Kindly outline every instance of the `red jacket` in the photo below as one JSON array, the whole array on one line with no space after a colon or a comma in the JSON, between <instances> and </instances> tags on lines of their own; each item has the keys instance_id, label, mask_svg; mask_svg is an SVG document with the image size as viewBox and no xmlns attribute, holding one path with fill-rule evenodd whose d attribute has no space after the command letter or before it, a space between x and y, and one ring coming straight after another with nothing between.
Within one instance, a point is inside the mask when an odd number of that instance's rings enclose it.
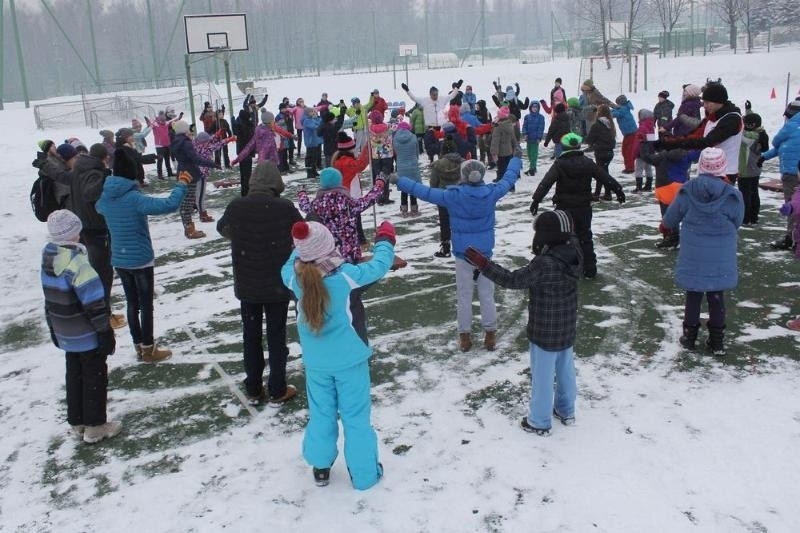
<instances>
[{"instance_id":1,"label":"red jacket","mask_svg":"<svg viewBox=\"0 0 800 533\"><path fill-rule=\"evenodd\" d=\"M369 146L363 146L358 159L349 154L340 155L331 161L332 166L342 173L343 181L342 186L350 192L351 197L359 199L362 195L362 191L359 180L354 178L362 171L366 169L369 164L370 158L370 150Z\"/></svg>"}]
</instances>

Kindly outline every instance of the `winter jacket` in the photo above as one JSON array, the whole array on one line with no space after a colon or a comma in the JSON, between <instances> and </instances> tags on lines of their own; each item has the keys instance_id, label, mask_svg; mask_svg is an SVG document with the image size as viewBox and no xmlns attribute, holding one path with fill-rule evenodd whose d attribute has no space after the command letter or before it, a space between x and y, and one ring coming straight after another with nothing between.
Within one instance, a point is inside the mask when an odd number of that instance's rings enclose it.
<instances>
[{"instance_id":1,"label":"winter jacket","mask_svg":"<svg viewBox=\"0 0 800 533\"><path fill-rule=\"evenodd\" d=\"M800 161L800 112L788 120L775 136L772 141L773 148L762 154L765 160L769 160L777 155L780 159L780 170L782 174L788 174L795 175L798 171L798 161Z\"/></svg>"},{"instance_id":2,"label":"winter jacket","mask_svg":"<svg viewBox=\"0 0 800 533\"><path fill-rule=\"evenodd\" d=\"M158 119L155 119L151 124L154 140L154 145L157 147L169 147L171 143L170 135L169 131L171 126L177 119L162 122Z\"/></svg>"},{"instance_id":3,"label":"winter jacket","mask_svg":"<svg viewBox=\"0 0 800 533\"><path fill-rule=\"evenodd\" d=\"M199 117L200 122L203 124L203 131L210 134L214 133L213 129L216 122L216 113L212 110L208 109L204 109L201 113Z\"/></svg>"},{"instance_id":4,"label":"winter jacket","mask_svg":"<svg viewBox=\"0 0 800 533\"><path fill-rule=\"evenodd\" d=\"M543 100L539 100L542 108L547 114L551 114L557 104L562 103L566 108L567 104L567 100L566 96L565 91L562 86L558 85L559 86L554 86L550 93L550 104Z\"/></svg>"},{"instance_id":5,"label":"winter jacket","mask_svg":"<svg viewBox=\"0 0 800 533\"><path fill-rule=\"evenodd\" d=\"M720 291L736 288L738 282L737 251L737 229L743 221L744 207L742 196L738 190L719 177L701 175L685 183L663 217L663 225L674 232L680 226L680 245L675 273L675 279L678 286L687 291L701 292Z\"/></svg>"},{"instance_id":6,"label":"winter jacket","mask_svg":"<svg viewBox=\"0 0 800 533\"><path fill-rule=\"evenodd\" d=\"M187 186L182 182L178 182L168 197L160 198L147 196L140 191L138 183L134 180L116 176L108 176L105 181L102 194L96 204L97 211L105 218L111 237L111 262L114 267L126 269L141 268L154 262L154 253L147 220L148 215L166 214L177 210L187 191Z\"/></svg>"},{"instance_id":7,"label":"winter jacket","mask_svg":"<svg viewBox=\"0 0 800 533\"><path fill-rule=\"evenodd\" d=\"M617 121L620 131L623 136L631 135L637 131L637 125L632 113L633 105L629 100L626 103L611 110L611 114Z\"/></svg>"},{"instance_id":8,"label":"winter jacket","mask_svg":"<svg viewBox=\"0 0 800 533\"><path fill-rule=\"evenodd\" d=\"M397 184L398 189L420 199L447 208L450 217L452 237L452 251L458 257L464 259L464 252L469 245L476 248L487 257L491 257L495 241L495 205L510 189L518 180L522 164L519 158L514 157L510 161L503 177L496 183L487 184L482 182L476 185L465 183L444 189L428 187L406 178L400 177Z\"/></svg>"},{"instance_id":9,"label":"winter jacket","mask_svg":"<svg viewBox=\"0 0 800 533\"><path fill-rule=\"evenodd\" d=\"M211 167L216 167L216 163L212 160L201 157L197 152L191 139L185 134L175 135L169 150L178 163L177 172L179 174L184 171L188 172L192 177L192 181L196 182L202 178L202 174L200 170L200 166Z\"/></svg>"},{"instance_id":10,"label":"winter jacket","mask_svg":"<svg viewBox=\"0 0 800 533\"><path fill-rule=\"evenodd\" d=\"M697 129L701 121L701 115L700 111L701 105L700 97L691 97L683 100L679 108L676 116L671 120L663 124L658 125L663 128L669 133L674 136L679 137L687 136Z\"/></svg>"},{"instance_id":11,"label":"winter jacket","mask_svg":"<svg viewBox=\"0 0 800 533\"><path fill-rule=\"evenodd\" d=\"M530 103L529 99L526 97L524 101L521 101L515 97L509 100L506 98L501 98L496 94L492 95L493 101L498 108L505 106L507 106L509 110L509 115L514 117L513 120L520 120L522 115L522 110L528 108Z\"/></svg>"},{"instance_id":12,"label":"winter jacket","mask_svg":"<svg viewBox=\"0 0 800 533\"><path fill-rule=\"evenodd\" d=\"M480 273L499 286L511 289L529 289L528 311L529 315L526 330L528 341L547 351L560 351L573 346L575 342L577 315L577 287L582 269L581 255L575 242L551 247L547 246L524 267L512 272L491 261Z\"/></svg>"},{"instance_id":13,"label":"winter jacket","mask_svg":"<svg viewBox=\"0 0 800 533\"><path fill-rule=\"evenodd\" d=\"M411 113L410 118L413 131L415 134L420 135L425 133L425 122L423 110L419 107L416 107Z\"/></svg>"},{"instance_id":14,"label":"winter jacket","mask_svg":"<svg viewBox=\"0 0 800 533\"><path fill-rule=\"evenodd\" d=\"M742 135L742 141L739 156L739 178L746 178L759 177L761 173L761 167L758 166L757 162L762 153L768 151L769 147L769 135L760 127L755 130L745 130Z\"/></svg>"},{"instance_id":15,"label":"winter jacket","mask_svg":"<svg viewBox=\"0 0 800 533\"><path fill-rule=\"evenodd\" d=\"M666 98L663 102L659 101L654 107L653 112L656 122L659 127L663 127L663 125L672 121L673 115L674 103Z\"/></svg>"},{"instance_id":16,"label":"winter jacket","mask_svg":"<svg viewBox=\"0 0 800 533\"><path fill-rule=\"evenodd\" d=\"M536 204L540 204L554 183L555 190L553 201L557 209L590 207L592 196L592 179L596 179L599 183L608 186L616 195L623 191L621 185L601 167L587 157L579 150L566 150L559 156L545 175L533 195L533 200Z\"/></svg>"},{"instance_id":17,"label":"winter jacket","mask_svg":"<svg viewBox=\"0 0 800 533\"><path fill-rule=\"evenodd\" d=\"M617 107L617 105L604 96L599 90L591 86L590 90L582 93L584 100L582 107L591 106L596 108L603 104L608 106L613 109Z\"/></svg>"},{"instance_id":18,"label":"winter jacket","mask_svg":"<svg viewBox=\"0 0 800 533\"><path fill-rule=\"evenodd\" d=\"M253 151L257 151L258 157L257 161L262 161L269 160L278 165L280 164L277 148L279 137L290 138L292 134L285 130L273 124L271 127L262 123L256 128L255 133L250 141L242 150L237 153L237 157L231 162L233 166Z\"/></svg>"},{"instance_id":19,"label":"winter jacket","mask_svg":"<svg viewBox=\"0 0 800 533\"><path fill-rule=\"evenodd\" d=\"M670 205L680 189L689 178L689 172L692 162L698 161L699 151L687 151L682 149L655 151L653 142L642 142L639 147L639 156L645 163L655 166L655 189L654 194L659 203L666 205Z\"/></svg>"},{"instance_id":20,"label":"winter jacket","mask_svg":"<svg viewBox=\"0 0 800 533\"><path fill-rule=\"evenodd\" d=\"M477 100L477 95L473 92L464 92L463 97L463 102L470 106L470 110L474 112L476 106Z\"/></svg>"},{"instance_id":21,"label":"winter jacket","mask_svg":"<svg viewBox=\"0 0 800 533\"><path fill-rule=\"evenodd\" d=\"M364 108L359 105L358 107L352 106L347 109L346 114L349 117L353 117L354 121L352 126L353 132L357 131L364 130L366 126L366 116L367 114Z\"/></svg>"},{"instance_id":22,"label":"winter jacket","mask_svg":"<svg viewBox=\"0 0 800 533\"><path fill-rule=\"evenodd\" d=\"M134 132L134 147L140 154L144 153L147 147L147 143L146 138L150 134L153 126L149 125L140 132Z\"/></svg>"},{"instance_id":23,"label":"winter jacket","mask_svg":"<svg viewBox=\"0 0 800 533\"><path fill-rule=\"evenodd\" d=\"M50 243L44 247L42 255L41 278L45 301L45 311L46 319L52 338L58 347L67 352L87 352L97 349L99 345L98 333L107 332L110 328L108 311L106 305L104 287L97 273L89 264L88 255L84 247L79 244Z\"/></svg>"},{"instance_id":24,"label":"winter jacket","mask_svg":"<svg viewBox=\"0 0 800 533\"><path fill-rule=\"evenodd\" d=\"M360 260L362 255L357 230L358 216L365 211L377 201L386 185L383 180L378 179L370 191L362 197L356 198L351 197L348 190L343 188L329 189L321 189L314 200L310 200L306 192L302 190L298 195L298 204L301 211L314 216L330 230L342 256L348 261L356 263Z\"/></svg>"},{"instance_id":25,"label":"winter jacket","mask_svg":"<svg viewBox=\"0 0 800 533\"><path fill-rule=\"evenodd\" d=\"M300 106L292 106L290 108L293 120L295 131L301 131L303 128L302 120L303 121L305 117L305 108Z\"/></svg>"},{"instance_id":26,"label":"winter jacket","mask_svg":"<svg viewBox=\"0 0 800 533\"><path fill-rule=\"evenodd\" d=\"M423 143L426 154L432 159L440 154L441 150L442 142L437 136L435 130L429 128L425 133L423 137Z\"/></svg>"},{"instance_id":27,"label":"winter jacket","mask_svg":"<svg viewBox=\"0 0 800 533\"><path fill-rule=\"evenodd\" d=\"M202 143L197 141L197 137L193 141L193 145L199 157L210 161L214 157L214 153L228 143L226 141L215 136L210 141ZM200 166L199 168L202 178L207 180L211 167L205 166Z\"/></svg>"},{"instance_id":28,"label":"winter jacket","mask_svg":"<svg viewBox=\"0 0 800 533\"><path fill-rule=\"evenodd\" d=\"M651 135L655 133L655 117L652 116L644 118L639 122L633 144L631 148L631 152L634 158L639 158L640 147L641 143L648 140L648 135Z\"/></svg>"},{"instance_id":29,"label":"winter jacket","mask_svg":"<svg viewBox=\"0 0 800 533\"><path fill-rule=\"evenodd\" d=\"M388 125L383 123L369 125L369 142L371 150L371 156L373 160L389 158L393 157L392 133L389 129Z\"/></svg>"},{"instance_id":30,"label":"winter jacket","mask_svg":"<svg viewBox=\"0 0 800 533\"><path fill-rule=\"evenodd\" d=\"M518 143L514 131L514 125L510 119L502 119L497 121L492 130L492 135L490 149L491 153L499 157L512 156L518 147Z\"/></svg>"},{"instance_id":31,"label":"winter jacket","mask_svg":"<svg viewBox=\"0 0 800 533\"><path fill-rule=\"evenodd\" d=\"M445 188L458 185L460 181L460 165L464 160L458 153L448 153L436 160L431 166L430 179L430 187L435 188Z\"/></svg>"},{"instance_id":32,"label":"winter jacket","mask_svg":"<svg viewBox=\"0 0 800 533\"><path fill-rule=\"evenodd\" d=\"M419 147L416 135L409 130L403 129L399 129L394 134L393 145L396 156L396 171L398 175L406 177L421 183L421 178L419 166Z\"/></svg>"},{"instance_id":33,"label":"winter jacket","mask_svg":"<svg viewBox=\"0 0 800 533\"><path fill-rule=\"evenodd\" d=\"M429 96L423 97L417 97L411 91L407 91L408 96L423 109L424 121L426 126L441 126L445 121L446 113L449 102L459 92L457 88L453 88L444 98L439 98L433 101Z\"/></svg>"},{"instance_id":34,"label":"winter jacket","mask_svg":"<svg viewBox=\"0 0 800 533\"><path fill-rule=\"evenodd\" d=\"M368 167L370 160L370 152L367 150L362 150L357 159L353 157L351 152L344 153L333 159L331 165L342 173L342 185L349 193L351 198L360 198L363 193L358 175Z\"/></svg>"},{"instance_id":35,"label":"winter jacket","mask_svg":"<svg viewBox=\"0 0 800 533\"><path fill-rule=\"evenodd\" d=\"M212 123L211 134L216 136L221 139L225 139L233 135L231 128L227 120L223 118L219 118ZM217 133L221 131L223 133Z\"/></svg>"},{"instance_id":36,"label":"winter jacket","mask_svg":"<svg viewBox=\"0 0 800 533\"><path fill-rule=\"evenodd\" d=\"M538 143L543 138L545 121L544 117L540 112L536 111L537 112L529 112L524 119L521 132L528 142Z\"/></svg>"},{"instance_id":37,"label":"winter jacket","mask_svg":"<svg viewBox=\"0 0 800 533\"><path fill-rule=\"evenodd\" d=\"M248 101L249 97L246 97L237 118L234 122L233 132L237 137L236 146L238 155L252 139L258 124L258 117L257 112L251 111L248 105ZM256 108L264 107L268 98L266 94ZM247 156L241 156L242 158Z\"/></svg>"},{"instance_id":38,"label":"winter jacket","mask_svg":"<svg viewBox=\"0 0 800 533\"><path fill-rule=\"evenodd\" d=\"M576 108L568 107L564 113L568 117L569 123L569 128L570 132L580 135L582 135L583 130L584 114L580 109Z\"/></svg>"},{"instance_id":39,"label":"winter jacket","mask_svg":"<svg viewBox=\"0 0 800 533\"><path fill-rule=\"evenodd\" d=\"M345 114L341 112L334 120L324 121L321 123L317 130L317 134L322 138L323 149L323 153L326 157L330 157L337 151L337 138L338 132L342 127Z\"/></svg>"},{"instance_id":40,"label":"winter jacket","mask_svg":"<svg viewBox=\"0 0 800 533\"><path fill-rule=\"evenodd\" d=\"M303 141L307 148L314 148L322 145L323 141L322 137L318 133L318 129L322 123L322 119L318 116L315 117L307 116L302 120L303 134Z\"/></svg>"},{"instance_id":41,"label":"winter jacket","mask_svg":"<svg viewBox=\"0 0 800 533\"><path fill-rule=\"evenodd\" d=\"M72 180L70 197L72 198L70 209L81 220L83 232L104 234L109 231L104 217L97 212L95 203L100 199L106 177L111 173L105 166L104 162L87 154L78 154L73 169L74 176Z\"/></svg>"},{"instance_id":42,"label":"winter jacket","mask_svg":"<svg viewBox=\"0 0 800 533\"><path fill-rule=\"evenodd\" d=\"M67 165L60 156L38 152L37 157L31 164L38 169L38 175L44 179L53 180L55 196L58 203L59 209L64 208L72 210L72 200L70 197L70 190L73 174Z\"/></svg>"},{"instance_id":43,"label":"winter jacket","mask_svg":"<svg viewBox=\"0 0 800 533\"><path fill-rule=\"evenodd\" d=\"M616 145L615 133L611 128L609 124L606 124L607 119L601 116L591 127L587 135L584 139L585 144L596 153L604 153L613 152Z\"/></svg>"},{"instance_id":44,"label":"winter jacket","mask_svg":"<svg viewBox=\"0 0 800 533\"><path fill-rule=\"evenodd\" d=\"M383 115L388 109L388 105L386 101L381 96L377 96L377 97L373 94L371 94L366 106L366 112L377 111Z\"/></svg>"},{"instance_id":45,"label":"winter jacket","mask_svg":"<svg viewBox=\"0 0 800 533\"><path fill-rule=\"evenodd\" d=\"M475 136L473 128L469 127L466 129L467 137L462 136L459 131L453 130L446 131L441 135L435 137L441 137L443 142L446 138L455 143L458 154L463 158L473 158L477 153L477 137ZM442 143L436 145L438 150L437 154L441 154Z\"/></svg>"},{"instance_id":46,"label":"winter jacket","mask_svg":"<svg viewBox=\"0 0 800 533\"><path fill-rule=\"evenodd\" d=\"M570 132L570 120L569 116L566 112L554 114L549 127L545 138L544 145L547 146L551 141L554 143L560 143L562 137Z\"/></svg>"},{"instance_id":47,"label":"winter jacket","mask_svg":"<svg viewBox=\"0 0 800 533\"><path fill-rule=\"evenodd\" d=\"M292 298L280 275L281 268L291 253L293 246L290 227L296 222L302 220L302 216L291 201L280 197L276 191L277 187L269 190L250 190L246 196L234 198L226 208L224 213L217 223L217 231L224 237L230 240L234 282L234 293L237 299L255 303L268 303L287 302ZM255 168L254 173L259 172L263 165Z\"/></svg>"},{"instance_id":48,"label":"winter jacket","mask_svg":"<svg viewBox=\"0 0 800 533\"><path fill-rule=\"evenodd\" d=\"M297 258L297 251L293 252L283 267L281 273L284 284L294 293L298 300L297 309L298 316L297 327L303 351L303 364L307 369L315 371L334 372L346 369L363 362L371 356L372 349L358 334L352 322L352 315L350 311L351 291L375 283L389 271L394 259L394 249L392 244L384 239L375 243L373 258L370 261L358 264L345 263L322 279L329 296L328 306L325 313L325 321L319 333L312 332L302 314L302 304L303 292L295 273L295 262Z\"/></svg>"}]
</instances>

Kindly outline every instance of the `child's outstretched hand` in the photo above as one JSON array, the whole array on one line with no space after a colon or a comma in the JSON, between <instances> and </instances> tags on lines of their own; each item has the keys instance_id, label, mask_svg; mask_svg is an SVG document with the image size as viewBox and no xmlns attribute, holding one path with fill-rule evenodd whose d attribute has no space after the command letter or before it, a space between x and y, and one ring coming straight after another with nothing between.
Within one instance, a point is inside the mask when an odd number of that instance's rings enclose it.
<instances>
[{"instance_id":1,"label":"child's outstretched hand","mask_svg":"<svg viewBox=\"0 0 800 533\"><path fill-rule=\"evenodd\" d=\"M471 246L469 246L466 250L464 254L465 258L471 265L475 266L478 270L483 270L487 267L489 263L489 259L485 256L478 250Z\"/></svg>"},{"instance_id":2,"label":"child's outstretched hand","mask_svg":"<svg viewBox=\"0 0 800 533\"><path fill-rule=\"evenodd\" d=\"M394 227L392 223L387 220L381 223L377 230L376 235L375 242L383 241L387 241L394 245L396 244L396 232Z\"/></svg>"}]
</instances>

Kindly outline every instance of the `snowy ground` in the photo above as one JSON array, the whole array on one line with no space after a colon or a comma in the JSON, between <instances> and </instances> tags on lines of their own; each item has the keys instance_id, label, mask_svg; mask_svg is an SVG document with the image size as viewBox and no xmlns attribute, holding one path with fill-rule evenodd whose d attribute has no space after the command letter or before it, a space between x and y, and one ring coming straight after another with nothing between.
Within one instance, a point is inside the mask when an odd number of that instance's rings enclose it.
<instances>
[{"instance_id":1,"label":"snowy ground","mask_svg":"<svg viewBox=\"0 0 800 533\"><path fill-rule=\"evenodd\" d=\"M0 213L4 255L0 333L0 531L197 531L324 528L329 531L797 531L800 524L796 495L800 480L800 462L794 448L800 438L800 407L797 401L800 336L780 326L800 310L798 266L787 253L770 251L764 244L782 234L778 194L762 192L762 225L739 233L741 285L729 294L728 355L723 361L678 349L683 297L671 281L675 254L656 251L658 209L650 197L630 196L628 204L598 204L594 223L601 275L581 283L577 371L579 380L578 425L568 428L557 425L548 440L525 434L516 425L526 409L529 377L525 336L526 302L522 293L498 289L500 348L492 353L477 349L463 355L455 346L454 278L450 262L431 258L438 245L435 208L424 203L420 219L399 219L393 206L378 208L378 219L391 218L399 228L398 252L411 264L371 290L366 300L375 355L372 363L374 412L386 474L380 484L364 494L351 489L342 460L336 462L330 487L315 488L299 451L306 414L305 394L280 410L243 407L232 392L242 378L238 303L233 296L228 245L208 224L206 240L186 242L176 214L151 219L151 229L157 253L156 333L177 352L167 365L137 365L127 329L119 330L117 354L110 358L110 415L125 422L123 435L91 448L74 441L66 434L62 355L49 344L43 323L38 267L46 228L32 217L26 198L34 173L29 165L38 139L74 136L93 143L96 131L35 131L31 112L8 106L1 114L0 152L6 156L0 177L7 186ZM773 86L782 95L786 66L800 64L800 52L783 50L766 55L649 59L649 92L630 95L635 105L653 105L657 91L668 88L678 102L681 84L722 77L735 103L750 99L773 136L781 123L782 101L768 99ZM519 81L525 96L546 97L556 74L562 77L571 96L580 80L578 60L538 65L507 65L412 73L411 88L423 94L432 83L443 89L461 77L487 100L493 79ZM537 178L525 177L498 208L496 259L507 266L522 265L529 258L530 229L529 197L550 161L545 150ZM390 100L402 100L401 91L391 91L391 74L271 81L272 102L284 95L312 100L326 89L333 99L365 96L376 86ZM292 326L289 380L303 390L303 372L294 330ZM611 99L619 92L619 66L612 72L595 72L596 85ZM218 216L237 191L209 189L210 210ZM305 176L289 176L289 198ZM765 177L777 177L777 163L766 163ZM121 289L115 285L116 308L122 309ZM165 194L169 184L155 183L154 191ZM614 161L611 174L619 175L621 160ZM620 179L629 190L631 177Z\"/></svg>"}]
</instances>

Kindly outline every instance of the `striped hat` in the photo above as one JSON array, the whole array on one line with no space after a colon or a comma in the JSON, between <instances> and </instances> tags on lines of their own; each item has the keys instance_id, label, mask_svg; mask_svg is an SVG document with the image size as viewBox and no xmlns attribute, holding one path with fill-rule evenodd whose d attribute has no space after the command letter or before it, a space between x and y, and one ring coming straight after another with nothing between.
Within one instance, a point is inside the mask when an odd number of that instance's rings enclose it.
<instances>
[{"instance_id":1,"label":"striped hat","mask_svg":"<svg viewBox=\"0 0 800 533\"><path fill-rule=\"evenodd\" d=\"M537 253L546 245L560 244L569 241L573 231L573 226L571 216L565 211L557 210L542 213L534 220L533 225L534 230L533 247L534 252Z\"/></svg>"},{"instance_id":2,"label":"striped hat","mask_svg":"<svg viewBox=\"0 0 800 533\"><path fill-rule=\"evenodd\" d=\"M339 132L337 138L337 150L353 150L356 145L355 141L348 135L344 132Z\"/></svg>"},{"instance_id":3,"label":"striped hat","mask_svg":"<svg viewBox=\"0 0 800 533\"><path fill-rule=\"evenodd\" d=\"M725 176L727 173L727 159L725 153L721 148L710 147L703 150L700 155L698 166L698 173L714 176Z\"/></svg>"},{"instance_id":4,"label":"striped hat","mask_svg":"<svg viewBox=\"0 0 800 533\"><path fill-rule=\"evenodd\" d=\"M292 227L292 238L300 260L307 262L312 262L327 257L335 251L335 242L333 236L326 226L320 223L312 221L301 221L295 223Z\"/></svg>"}]
</instances>

